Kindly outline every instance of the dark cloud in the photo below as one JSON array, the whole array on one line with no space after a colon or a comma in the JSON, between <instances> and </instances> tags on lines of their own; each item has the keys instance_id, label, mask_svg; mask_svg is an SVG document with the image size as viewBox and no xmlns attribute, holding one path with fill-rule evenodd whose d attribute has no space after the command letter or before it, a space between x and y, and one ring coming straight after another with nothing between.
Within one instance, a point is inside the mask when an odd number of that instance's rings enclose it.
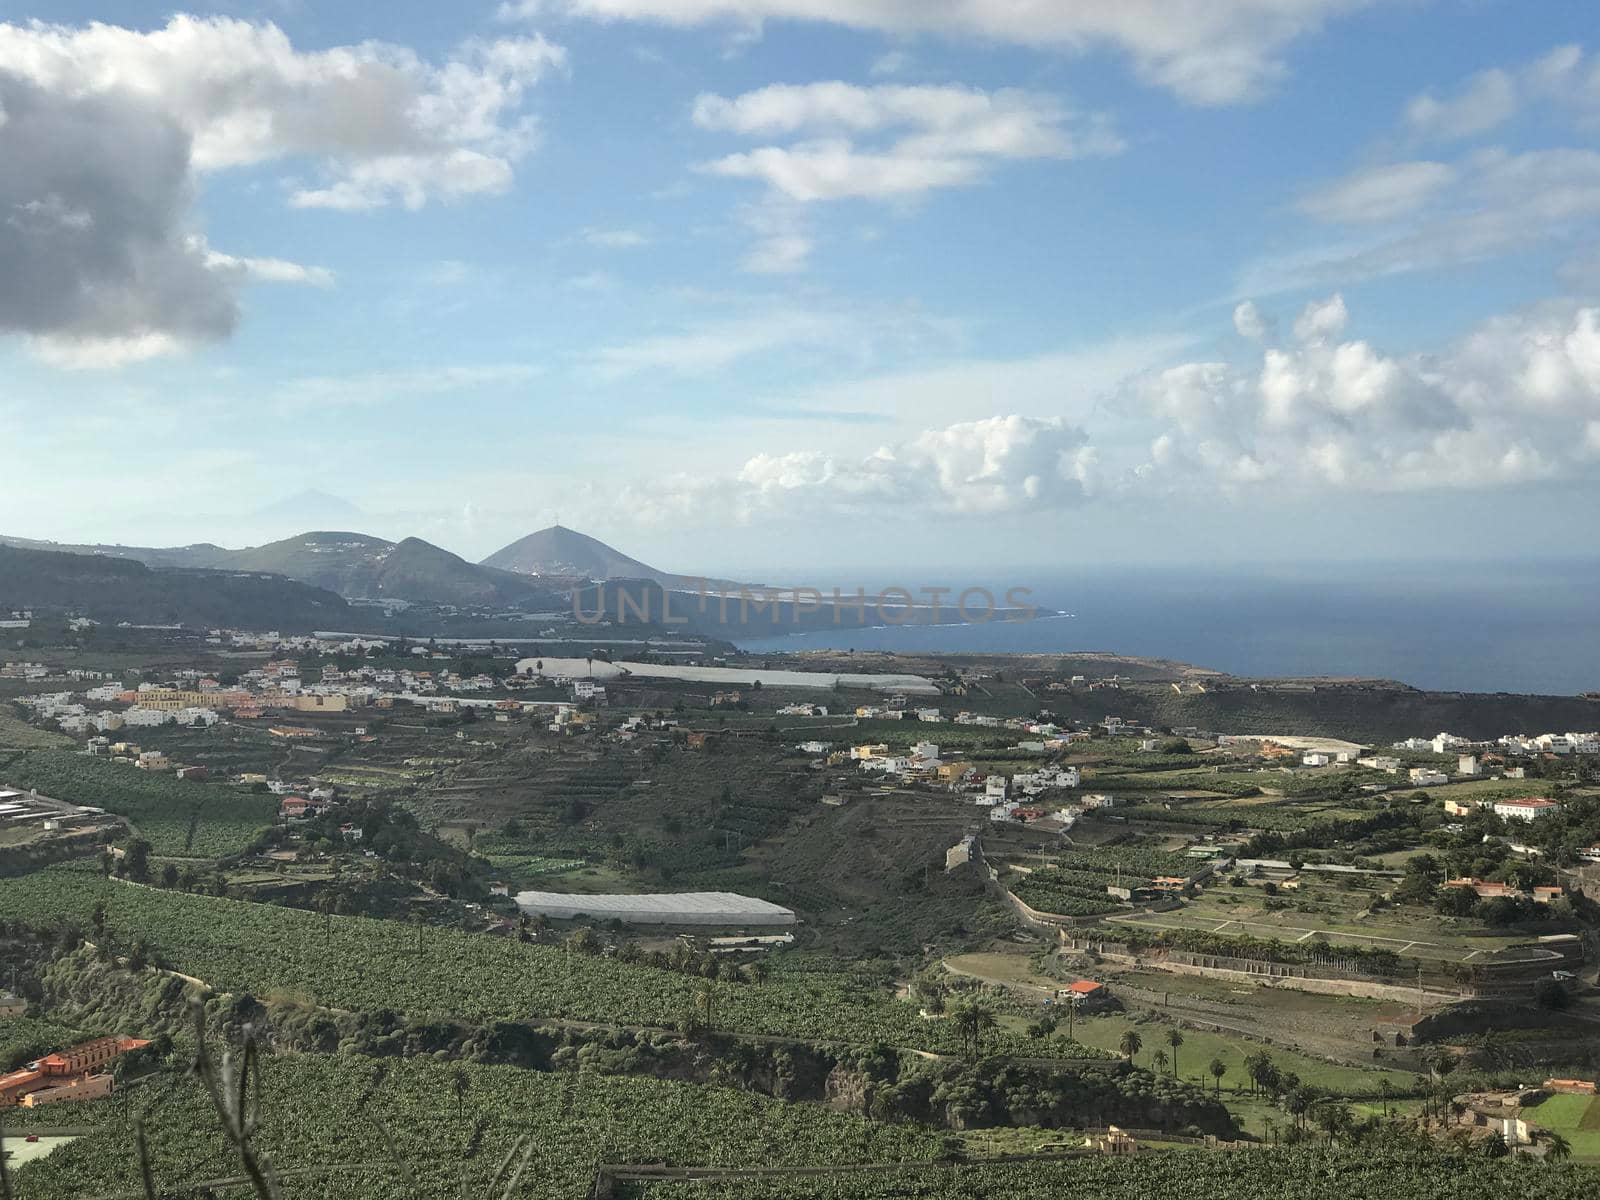
<instances>
[{"instance_id":1,"label":"dark cloud","mask_svg":"<svg viewBox=\"0 0 1600 1200\"><path fill-rule=\"evenodd\" d=\"M226 337L239 317L232 282L207 266L205 244L192 236L186 220L193 200L189 134L139 97L122 92L83 96L47 91L15 74L0 71L0 331L71 343L148 340L190 342Z\"/></svg>"}]
</instances>

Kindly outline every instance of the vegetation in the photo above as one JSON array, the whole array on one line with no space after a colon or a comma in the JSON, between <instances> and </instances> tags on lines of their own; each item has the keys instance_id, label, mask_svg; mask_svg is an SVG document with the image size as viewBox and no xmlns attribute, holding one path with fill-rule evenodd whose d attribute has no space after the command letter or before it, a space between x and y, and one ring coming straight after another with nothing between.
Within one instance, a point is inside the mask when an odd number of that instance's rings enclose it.
<instances>
[{"instance_id":1,"label":"vegetation","mask_svg":"<svg viewBox=\"0 0 1600 1200\"><path fill-rule=\"evenodd\" d=\"M60 751L37 751L0 760L0 779L63 801L103 809L129 819L157 856L216 857L242 851L277 815L275 799L217 785L179 780L170 773L154 773L93 757Z\"/></svg>"},{"instance_id":2,"label":"vegetation","mask_svg":"<svg viewBox=\"0 0 1600 1200\"><path fill-rule=\"evenodd\" d=\"M251 1103L254 1151L281 1180L284 1200L337 1195L357 1200L457 1200L463 1194L483 1196L498 1167L525 1135L532 1135L535 1155L510 1196L555 1200L585 1196L597 1160L728 1164L751 1161L785 1164L916 1160L936 1157L944 1144L940 1134L913 1126L876 1123L814 1105L788 1104L722 1088L571 1073L555 1074L421 1059L373 1061L337 1056L268 1056L258 1064L259 1097ZM199 1081L179 1068L131 1088L133 1115L142 1117L152 1177L163 1193L179 1182L240 1176L239 1158L221 1130L211 1098ZM140 1192L140 1169L132 1126L123 1122L120 1100L77 1106L72 1121L97 1123L100 1130L14 1172L17 1200L39 1200Z\"/></svg>"},{"instance_id":3,"label":"vegetation","mask_svg":"<svg viewBox=\"0 0 1600 1200\"><path fill-rule=\"evenodd\" d=\"M1153 1154L1126 1160L1091 1157L1070 1162L1005 1165L954 1165L931 1169L842 1174L824 1177L633 1184L622 1194L641 1200L1045 1200L1081 1195L1111 1200L1251 1200L1262 1197L1303 1197L1337 1193L1341 1200L1506 1200L1589 1200L1600 1186L1600 1171L1585 1167L1537 1166L1414 1149L1379 1152L1314 1147L1207 1154Z\"/></svg>"},{"instance_id":4,"label":"vegetation","mask_svg":"<svg viewBox=\"0 0 1600 1200\"><path fill-rule=\"evenodd\" d=\"M333 627L346 620L347 605L338 595L277 576L236 572L170 568L154 569L132 559L62 553L0 545L0 609L28 608L76 611L102 620L186 624L197 626L235 625L304 630Z\"/></svg>"},{"instance_id":5,"label":"vegetation","mask_svg":"<svg viewBox=\"0 0 1600 1200\"><path fill-rule=\"evenodd\" d=\"M794 1037L809 1042L874 1042L959 1053L964 1040L949 1021L921 1021L913 1007L844 972L777 974L761 985L699 980L678 971L589 956L575 949L354 916L335 916L118 883L81 869L56 868L0 882L0 909L12 920L35 928L88 927L99 904L105 928L124 941L146 943L156 958L219 989L263 995L280 989L337 1008L452 1014L465 1020L542 1017L675 1030L694 1009L697 990L712 988L718 1029Z\"/></svg>"}]
</instances>

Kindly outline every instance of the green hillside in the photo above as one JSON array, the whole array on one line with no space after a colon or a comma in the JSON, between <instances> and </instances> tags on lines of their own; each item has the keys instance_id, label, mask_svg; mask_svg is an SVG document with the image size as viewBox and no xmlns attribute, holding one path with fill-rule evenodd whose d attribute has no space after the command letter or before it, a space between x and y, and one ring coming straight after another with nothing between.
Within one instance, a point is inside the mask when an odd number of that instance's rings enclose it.
<instances>
[{"instance_id":1,"label":"green hillside","mask_svg":"<svg viewBox=\"0 0 1600 1200\"><path fill-rule=\"evenodd\" d=\"M223 563L237 569L272 572L338 593L348 599L395 599L413 603L465 606L508 606L549 600L537 583L509 572L472 564L450 552L414 537L396 543L372 535L339 531L314 531L259 547L233 552Z\"/></svg>"},{"instance_id":2,"label":"green hillside","mask_svg":"<svg viewBox=\"0 0 1600 1200\"><path fill-rule=\"evenodd\" d=\"M238 625L299 630L328 627L346 612L345 600L330 592L282 577L234 571L176 568L154 569L131 559L0 546L0 609L71 610L107 623L182 624L197 626Z\"/></svg>"}]
</instances>

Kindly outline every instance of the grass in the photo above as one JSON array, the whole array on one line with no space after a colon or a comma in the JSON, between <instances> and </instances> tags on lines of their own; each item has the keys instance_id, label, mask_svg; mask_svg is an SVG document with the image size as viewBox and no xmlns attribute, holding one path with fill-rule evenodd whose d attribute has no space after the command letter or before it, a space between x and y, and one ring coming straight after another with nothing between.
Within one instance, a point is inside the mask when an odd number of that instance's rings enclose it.
<instances>
[{"instance_id":1,"label":"grass","mask_svg":"<svg viewBox=\"0 0 1600 1200\"><path fill-rule=\"evenodd\" d=\"M1572 1143L1573 1158L1600 1159L1600 1100L1590 1096L1567 1094L1556 1094L1533 1106L1523 1108L1524 1115L1535 1124L1562 1134Z\"/></svg>"},{"instance_id":2,"label":"grass","mask_svg":"<svg viewBox=\"0 0 1600 1200\"><path fill-rule=\"evenodd\" d=\"M1221 1083L1226 1103L1228 1091L1242 1092L1251 1087L1244 1060L1265 1049L1281 1072L1295 1072L1303 1082L1346 1096L1377 1096L1380 1079L1387 1077L1397 1091L1410 1087L1415 1076L1409 1072L1379 1070L1332 1063L1277 1046L1265 1047L1253 1041L1199 1030L1182 1029L1184 1044L1177 1050L1182 1078L1211 1087L1215 1084L1206 1067L1216 1057L1228 1067ZM1075 1038L1086 1045L1118 1054L1121 1036L1130 1029L1137 1031L1145 1044L1136 1058L1141 1065L1149 1066L1151 1056L1158 1048L1171 1056L1172 1050L1164 1041L1170 1026L1152 1022L1141 1023L1123 1015L1081 1017L1074 1025Z\"/></svg>"},{"instance_id":3,"label":"grass","mask_svg":"<svg viewBox=\"0 0 1600 1200\"><path fill-rule=\"evenodd\" d=\"M0 703L0 749L47 749L69 747L74 741L65 735L35 727L20 718L6 705Z\"/></svg>"}]
</instances>

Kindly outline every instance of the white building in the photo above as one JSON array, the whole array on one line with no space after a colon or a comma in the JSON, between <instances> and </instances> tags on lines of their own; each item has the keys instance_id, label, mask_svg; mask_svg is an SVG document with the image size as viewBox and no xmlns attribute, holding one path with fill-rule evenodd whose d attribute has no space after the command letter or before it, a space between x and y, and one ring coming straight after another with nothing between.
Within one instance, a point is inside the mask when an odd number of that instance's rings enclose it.
<instances>
[{"instance_id":1,"label":"white building","mask_svg":"<svg viewBox=\"0 0 1600 1200\"><path fill-rule=\"evenodd\" d=\"M1330 765L1332 761L1331 755L1321 752L1308 752L1302 756L1302 764L1307 767L1324 767Z\"/></svg>"},{"instance_id":2,"label":"white building","mask_svg":"<svg viewBox=\"0 0 1600 1200\"><path fill-rule=\"evenodd\" d=\"M1443 773L1435 769L1427 767L1417 767L1409 769L1409 782L1416 787L1423 787L1443 785L1449 782L1449 777Z\"/></svg>"},{"instance_id":3,"label":"white building","mask_svg":"<svg viewBox=\"0 0 1600 1200\"><path fill-rule=\"evenodd\" d=\"M1560 806L1556 801L1545 798L1521 798L1496 801L1492 809L1496 815L1508 820L1532 821L1552 814L1558 810Z\"/></svg>"}]
</instances>

